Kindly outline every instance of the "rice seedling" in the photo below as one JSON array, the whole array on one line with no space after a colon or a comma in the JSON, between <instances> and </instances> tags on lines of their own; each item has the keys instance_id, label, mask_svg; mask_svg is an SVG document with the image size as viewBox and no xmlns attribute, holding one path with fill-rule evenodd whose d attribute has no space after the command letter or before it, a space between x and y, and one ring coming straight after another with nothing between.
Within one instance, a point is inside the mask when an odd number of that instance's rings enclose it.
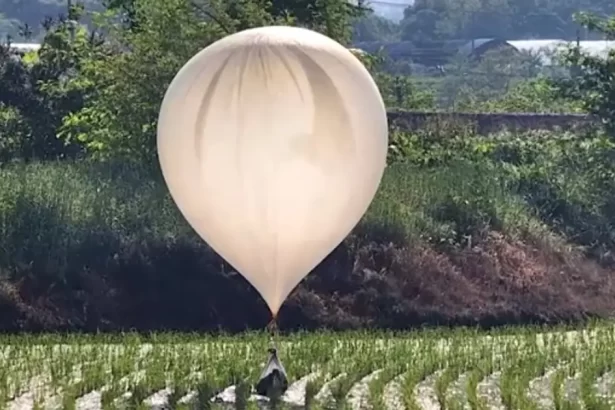
<instances>
[{"instance_id":1,"label":"rice seedling","mask_svg":"<svg viewBox=\"0 0 615 410\"><path fill-rule=\"evenodd\" d=\"M277 342L280 357L286 367L290 385L303 379L300 390L302 403L307 408L388 410L393 402L408 410L424 409L426 401L434 399L444 410L465 408L480 410L487 408L486 400L477 394L479 384L489 380L492 374L499 372L498 385L491 386L507 409L529 410L541 408L541 395L549 398L557 410L577 410L581 401L586 408L603 409L612 405L608 398L613 396L615 354L611 348L615 339L615 327L605 322L575 333L560 329L550 330L534 328L521 328L484 332L465 329L449 330L427 330L402 333L383 332L303 333L281 336ZM30 408L46 408L53 402L66 409L75 408L79 399L97 391L101 409L108 409L123 405L129 408L146 408L151 397L163 397L168 408L220 408L211 399L231 385L235 386L235 408L250 408L256 405L250 398L266 357L269 340L266 334L252 332L233 336L224 335L160 334L144 337L133 334L90 336L86 335L0 336L2 359L5 365L0 372L0 389L6 405L29 393L35 398ZM578 386L578 400L568 395L567 389L576 382ZM325 386L330 390L329 400L323 399ZM277 408L288 408L283 397ZM416 389L421 382L427 389Z\"/></svg>"}]
</instances>

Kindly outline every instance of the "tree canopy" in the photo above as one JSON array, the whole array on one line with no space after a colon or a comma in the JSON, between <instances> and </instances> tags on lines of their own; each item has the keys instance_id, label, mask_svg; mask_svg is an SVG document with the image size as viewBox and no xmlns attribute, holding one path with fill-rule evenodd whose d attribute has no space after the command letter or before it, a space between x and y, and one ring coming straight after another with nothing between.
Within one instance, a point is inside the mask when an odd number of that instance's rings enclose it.
<instances>
[{"instance_id":1,"label":"tree canopy","mask_svg":"<svg viewBox=\"0 0 615 410\"><path fill-rule=\"evenodd\" d=\"M609 0L416 0L413 5L406 9L401 24L401 38L405 40L420 40L490 38L495 37L506 39L541 38L549 39L554 38L575 39L580 27L574 19L574 12L587 11L603 16L615 13L615 3Z\"/></svg>"},{"instance_id":2,"label":"tree canopy","mask_svg":"<svg viewBox=\"0 0 615 410\"><path fill-rule=\"evenodd\" d=\"M554 38L575 39L577 35L591 36L574 21L573 14L580 11L592 12L601 17L615 14L615 2L608 0L417 0L404 11L404 17L399 24L371 13L354 22L352 33L355 41L393 41L397 40L424 41L494 37L509 39L534 38ZM232 16L250 9L249 3L258 4L258 9L251 10L258 15L263 12L276 18L291 16L299 22L312 27L320 25L332 31L349 29L343 25L338 26L337 16L348 13L357 15L357 9L345 1L333 0L273 0L257 2L242 0L227 1L226 11ZM47 17L55 16L66 11L67 2L63 0L0 0L0 34L18 37L23 25L27 24L38 38L42 35L40 22ZM120 10L125 23L136 25L136 0L73 0L74 4L83 3L87 11L100 11L106 9ZM212 9L216 1L199 0L192 2L203 10ZM210 17L217 18L211 12Z\"/></svg>"}]
</instances>

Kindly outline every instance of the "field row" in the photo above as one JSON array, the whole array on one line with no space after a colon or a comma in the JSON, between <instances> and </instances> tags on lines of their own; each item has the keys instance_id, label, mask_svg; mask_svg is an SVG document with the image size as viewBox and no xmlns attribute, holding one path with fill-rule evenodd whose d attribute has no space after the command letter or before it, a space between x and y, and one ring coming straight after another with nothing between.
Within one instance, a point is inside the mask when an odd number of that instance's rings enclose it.
<instances>
[{"instance_id":1,"label":"field row","mask_svg":"<svg viewBox=\"0 0 615 410\"><path fill-rule=\"evenodd\" d=\"M450 332L421 332L405 334L328 333L295 335L278 340L277 347L292 384L283 398L287 407L374 409L548 409L609 409L615 407L615 378L613 373L615 333L613 326L601 326L580 332L554 332L541 334L534 331L489 335L470 331ZM250 395L249 386L258 380L270 342L265 334L252 334L239 337L212 337L178 336L145 342L134 337L127 337L122 344L102 339L78 338L67 341L27 338L6 340L1 351L3 362L0 378L0 390L9 409L17 410L40 408L58 409L163 408L208 408L212 400L220 402L246 402L254 408L261 398Z\"/></svg>"}]
</instances>

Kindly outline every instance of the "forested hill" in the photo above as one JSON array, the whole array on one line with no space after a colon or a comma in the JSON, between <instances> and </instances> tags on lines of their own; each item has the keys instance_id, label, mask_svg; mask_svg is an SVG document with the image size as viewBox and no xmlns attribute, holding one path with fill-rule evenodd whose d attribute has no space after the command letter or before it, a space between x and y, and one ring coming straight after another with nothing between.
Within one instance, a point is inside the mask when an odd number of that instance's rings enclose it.
<instances>
[{"instance_id":1,"label":"forested hill","mask_svg":"<svg viewBox=\"0 0 615 410\"><path fill-rule=\"evenodd\" d=\"M555 38L574 39L578 34L585 35L574 21L572 17L574 13L582 10L602 15L611 15L615 13L615 1L611 0L416 0L413 5L405 10L405 17L399 24L374 16L366 17L355 25L355 41L396 40L428 41L435 40L499 37L507 39L540 38L550 39ZM40 30L40 23L47 16L54 17L66 11L68 0L0 0L0 34L5 37L8 33L14 38L19 38L20 27L26 22L31 28L36 38ZM93 10L102 8L105 0L85 0L86 9ZM112 0L116 3L129 3L133 0ZM287 3L289 0L276 0L272 3ZM347 0L325 0L329 2L343 2ZM303 0L304 4L314 0Z\"/></svg>"},{"instance_id":2,"label":"forested hill","mask_svg":"<svg viewBox=\"0 0 615 410\"><path fill-rule=\"evenodd\" d=\"M401 33L402 39L415 40L422 37L428 40L439 39L465 39L491 37L498 37L508 39L537 38L563 38L574 39L580 26L573 21L573 14L580 11L595 13L601 15L612 15L615 11L615 2L611 0L416 0L413 6L406 10Z\"/></svg>"},{"instance_id":3,"label":"forested hill","mask_svg":"<svg viewBox=\"0 0 615 410\"><path fill-rule=\"evenodd\" d=\"M18 40L21 36L24 23L28 25L33 32L34 38L41 33L41 24L45 18L52 17L56 17L61 14L66 14L67 10L67 0L0 0L0 32L5 38L7 34ZM88 10L94 10L103 8L101 0L86 0L82 2Z\"/></svg>"}]
</instances>

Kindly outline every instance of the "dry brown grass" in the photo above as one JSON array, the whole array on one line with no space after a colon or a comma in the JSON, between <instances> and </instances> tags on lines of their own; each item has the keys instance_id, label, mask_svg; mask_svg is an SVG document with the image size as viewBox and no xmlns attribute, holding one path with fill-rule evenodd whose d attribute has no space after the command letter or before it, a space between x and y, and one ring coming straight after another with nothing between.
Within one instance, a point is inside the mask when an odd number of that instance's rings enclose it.
<instances>
[{"instance_id":1,"label":"dry brown grass","mask_svg":"<svg viewBox=\"0 0 615 410\"><path fill-rule=\"evenodd\" d=\"M281 329L326 327L340 329L375 327L402 329L424 325L472 325L489 326L524 323L556 323L610 316L615 309L615 289L611 279L613 272L579 256L562 255L552 249L542 249L491 231L482 242L472 248L456 248L440 249L421 243L402 245L368 242L357 248L350 239L335 250L293 293L283 308L279 318ZM6 330L111 329L168 330L208 330L225 329L233 331L263 327L269 319L267 310L261 299L240 275L236 274L215 255L200 248L184 248L162 252L149 249L148 255L159 255L146 265L137 253L128 256L106 272L83 274L74 281L71 294L62 287L36 288L34 280L25 279L17 283L2 282L0 296L3 314L2 327Z\"/></svg>"}]
</instances>

